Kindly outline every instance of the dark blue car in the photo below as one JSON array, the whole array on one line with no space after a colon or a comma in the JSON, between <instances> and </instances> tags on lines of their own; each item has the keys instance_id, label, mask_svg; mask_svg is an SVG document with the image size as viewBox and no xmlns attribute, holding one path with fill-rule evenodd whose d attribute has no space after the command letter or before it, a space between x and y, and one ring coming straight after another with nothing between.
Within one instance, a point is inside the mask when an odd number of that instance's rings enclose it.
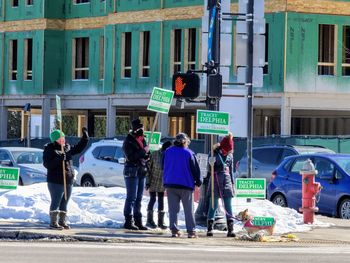
<instances>
[{"instance_id":1,"label":"dark blue car","mask_svg":"<svg viewBox=\"0 0 350 263\"><path fill-rule=\"evenodd\" d=\"M273 171L271 179L267 189L267 195L269 200L278 205L292 208L299 210L302 204L302 183L300 171L307 159L311 159L317 171L315 181L320 183L322 187L321 193L316 196L316 205L319 209L319 213L335 216L345 219L350 219L350 154L308 154L306 155L292 156L288 157Z\"/></svg>"}]
</instances>

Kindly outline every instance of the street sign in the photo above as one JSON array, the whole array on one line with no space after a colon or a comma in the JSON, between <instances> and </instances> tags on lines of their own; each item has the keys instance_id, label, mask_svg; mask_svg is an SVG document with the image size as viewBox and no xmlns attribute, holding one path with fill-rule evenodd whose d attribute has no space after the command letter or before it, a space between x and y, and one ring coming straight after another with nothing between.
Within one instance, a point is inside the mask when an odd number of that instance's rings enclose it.
<instances>
[{"instance_id":1,"label":"street sign","mask_svg":"<svg viewBox=\"0 0 350 263\"><path fill-rule=\"evenodd\" d=\"M264 178L237 178L235 184L235 197L242 198L261 198L265 199L266 195L266 179Z\"/></svg>"},{"instance_id":2,"label":"street sign","mask_svg":"<svg viewBox=\"0 0 350 263\"><path fill-rule=\"evenodd\" d=\"M265 64L265 36L263 35L259 35L255 34L254 37L253 58L253 66L256 67L263 67ZM237 34L236 39L236 66L247 66L248 64L247 54L248 44L248 39L247 35L243 34Z\"/></svg>"},{"instance_id":3,"label":"street sign","mask_svg":"<svg viewBox=\"0 0 350 263\"><path fill-rule=\"evenodd\" d=\"M196 158L198 162L200 169L201 175L204 179L205 178L207 177L208 169L208 154L198 153L196 154Z\"/></svg>"},{"instance_id":4,"label":"street sign","mask_svg":"<svg viewBox=\"0 0 350 263\"><path fill-rule=\"evenodd\" d=\"M163 113L168 113L174 96L174 92L173 91L154 87L151 96L147 109L153 111Z\"/></svg>"},{"instance_id":5,"label":"street sign","mask_svg":"<svg viewBox=\"0 0 350 263\"><path fill-rule=\"evenodd\" d=\"M264 18L264 4L265 0L254 0L254 18ZM248 10L248 1L250 0L239 0L238 7L238 12L246 14Z\"/></svg>"},{"instance_id":6,"label":"street sign","mask_svg":"<svg viewBox=\"0 0 350 263\"><path fill-rule=\"evenodd\" d=\"M59 96L57 94L56 96L56 107L57 117L57 121L60 122L62 121L61 106L61 101Z\"/></svg>"},{"instance_id":7,"label":"street sign","mask_svg":"<svg viewBox=\"0 0 350 263\"><path fill-rule=\"evenodd\" d=\"M151 152L154 151L156 151L160 149L161 132L153 132L152 134L152 138L149 144L149 148ZM151 134L151 132L149 131L144 131L145 138L146 142L149 142L149 138Z\"/></svg>"},{"instance_id":8,"label":"street sign","mask_svg":"<svg viewBox=\"0 0 350 263\"><path fill-rule=\"evenodd\" d=\"M253 77L252 79L253 83L253 87L260 88L264 87L263 86L263 68L261 67L253 67ZM237 67L237 81L240 83L247 83L247 67Z\"/></svg>"},{"instance_id":9,"label":"street sign","mask_svg":"<svg viewBox=\"0 0 350 263\"><path fill-rule=\"evenodd\" d=\"M20 172L19 168L9 168L1 167L0 170L0 189L16 189L18 184L19 178L19 172Z\"/></svg>"},{"instance_id":10,"label":"street sign","mask_svg":"<svg viewBox=\"0 0 350 263\"><path fill-rule=\"evenodd\" d=\"M229 132L229 113L223 112L213 111L201 110L197 110L196 127L196 132L199 133L206 134L223 135L227 135Z\"/></svg>"}]
</instances>

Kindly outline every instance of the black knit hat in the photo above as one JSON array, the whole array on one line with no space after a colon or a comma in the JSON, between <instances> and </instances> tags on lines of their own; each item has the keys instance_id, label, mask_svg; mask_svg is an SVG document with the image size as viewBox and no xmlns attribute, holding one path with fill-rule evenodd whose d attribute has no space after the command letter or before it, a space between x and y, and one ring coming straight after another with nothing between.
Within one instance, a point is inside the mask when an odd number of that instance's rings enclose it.
<instances>
[{"instance_id":1,"label":"black knit hat","mask_svg":"<svg viewBox=\"0 0 350 263\"><path fill-rule=\"evenodd\" d=\"M143 124L141 123L140 119L134 119L132 122L132 131L134 132L141 128L143 128Z\"/></svg>"}]
</instances>

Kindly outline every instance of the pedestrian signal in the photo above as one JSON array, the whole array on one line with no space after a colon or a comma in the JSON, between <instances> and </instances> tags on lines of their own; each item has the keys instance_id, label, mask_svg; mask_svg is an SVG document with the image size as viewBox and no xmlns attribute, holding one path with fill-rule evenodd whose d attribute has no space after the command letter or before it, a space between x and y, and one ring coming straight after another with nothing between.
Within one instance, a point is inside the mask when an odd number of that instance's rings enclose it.
<instances>
[{"instance_id":1,"label":"pedestrian signal","mask_svg":"<svg viewBox=\"0 0 350 263\"><path fill-rule=\"evenodd\" d=\"M173 75L172 85L172 89L174 92L174 97L177 98L195 98L199 96L200 86L200 79L198 75L194 73L178 73Z\"/></svg>"}]
</instances>

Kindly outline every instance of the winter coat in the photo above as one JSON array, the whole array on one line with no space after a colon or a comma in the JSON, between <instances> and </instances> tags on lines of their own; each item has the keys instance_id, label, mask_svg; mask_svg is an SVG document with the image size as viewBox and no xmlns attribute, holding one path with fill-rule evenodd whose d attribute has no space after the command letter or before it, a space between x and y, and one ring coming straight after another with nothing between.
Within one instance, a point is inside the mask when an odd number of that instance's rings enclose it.
<instances>
[{"instance_id":1,"label":"winter coat","mask_svg":"<svg viewBox=\"0 0 350 263\"><path fill-rule=\"evenodd\" d=\"M215 149L214 152L215 161L214 166L214 197L218 198L223 197L221 198L233 197L234 195L233 184L234 186L233 175L233 155L229 153L226 157L222 155L219 149ZM209 186L208 191L210 191L209 197L211 194L211 167L208 163L208 172Z\"/></svg>"},{"instance_id":2,"label":"winter coat","mask_svg":"<svg viewBox=\"0 0 350 263\"><path fill-rule=\"evenodd\" d=\"M164 186L163 185L163 172L161 164L162 162L162 157L163 155L161 150L159 150L151 153L149 169L149 172L147 176L146 182L146 186L149 187L149 192L164 192L165 190Z\"/></svg>"},{"instance_id":3,"label":"winter coat","mask_svg":"<svg viewBox=\"0 0 350 263\"><path fill-rule=\"evenodd\" d=\"M149 161L149 152L145 152L147 151L141 147L134 136L130 134L128 134L123 143L123 150L126 158L126 162L124 166L124 171L123 173L125 177L133 177L137 176L142 177L146 176L148 172L148 166L147 162ZM143 141L143 145L145 148L146 144L145 138Z\"/></svg>"},{"instance_id":4,"label":"winter coat","mask_svg":"<svg viewBox=\"0 0 350 263\"><path fill-rule=\"evenodd\" d=\"M63 160L61 150L61 145L56 142L52 142L54 143L49 143L44 146L43 157L43 164L47 169L47 182L52 183L60 184L64 185L63 174ZM74 171L72 157L73 155L81 153L84 149L88 143L88 139L83 137L76 145L71 145L67 143L64 146L65 160L64 162L65 166L66 184L69 185L73 184L74 180Z\"/></svg>"},{"instance_id":5,"label":"winter coat","mask_svg":"<svg viewBox=\"0 0 350 263\"><path fill-rule=\"evenodd\" d=\"M194 154L190 149L179 146L172 146L166 150L164 156L163 160L163 164L164 176L163 174L164 186L167 188L174 188L189 189L194 190L195 185L199 187L202 183L202 180L199 166L196 158Z\"/></svg>"}]
</instances>

